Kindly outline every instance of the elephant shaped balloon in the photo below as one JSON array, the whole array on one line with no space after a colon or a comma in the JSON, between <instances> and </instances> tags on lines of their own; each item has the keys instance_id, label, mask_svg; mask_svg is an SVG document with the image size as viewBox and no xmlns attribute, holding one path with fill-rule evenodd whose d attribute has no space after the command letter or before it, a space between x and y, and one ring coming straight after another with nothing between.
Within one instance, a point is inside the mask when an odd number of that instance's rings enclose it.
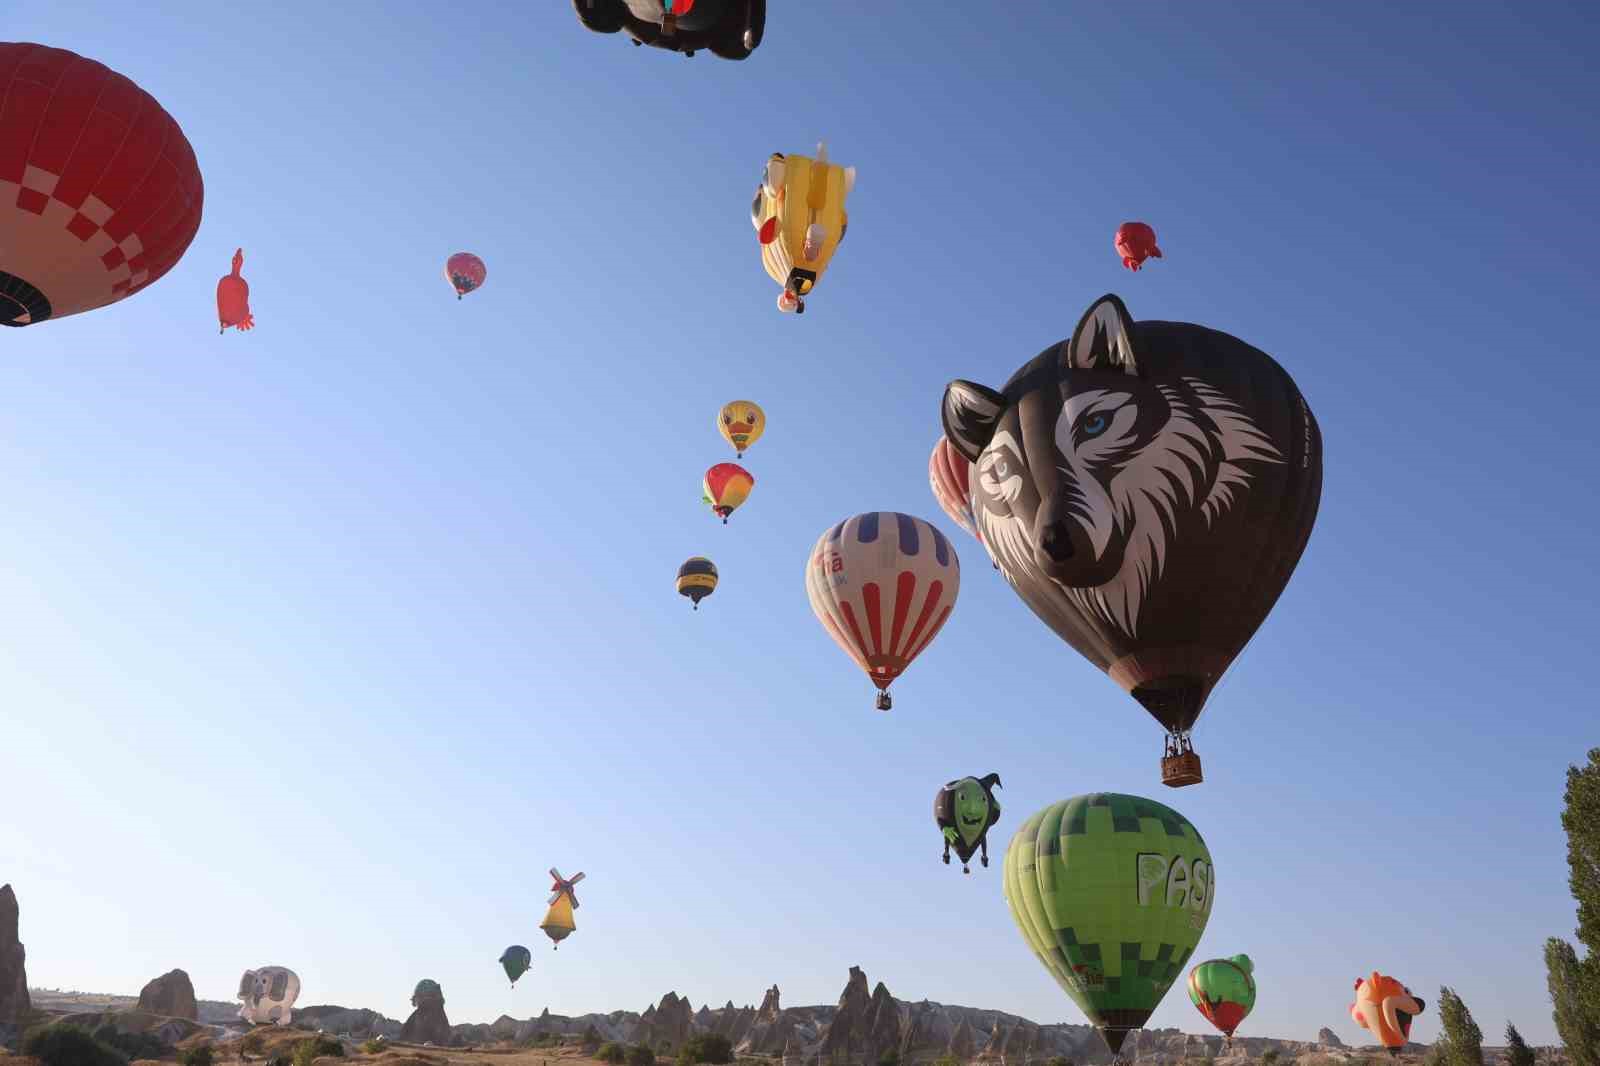
<instances>
[{"instance_id":1,"label":"elephant shaped balloon","mask_svg":"<svg viewBox=\"0 0 1600 1066\"><path fill-rule=\"evenodd\" d=\"M242 1002L239 1017L252 1024L274 1023L281 1026L290 1025L291 1009L300 992L301 984L299 977L293 971L281 966L267 966L256 969L247 969L241 977L237 997Z\"/></svg>"}]
</instances>

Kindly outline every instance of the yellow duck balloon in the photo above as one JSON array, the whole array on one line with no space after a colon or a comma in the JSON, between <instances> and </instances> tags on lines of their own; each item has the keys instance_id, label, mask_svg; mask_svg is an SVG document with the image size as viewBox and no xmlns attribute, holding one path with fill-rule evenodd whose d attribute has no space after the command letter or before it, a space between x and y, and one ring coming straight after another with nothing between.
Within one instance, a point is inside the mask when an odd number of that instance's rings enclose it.
<instances>
[{"instance_id":1,"label":"yellow duck balloon","mask_svg":"<svg viewBox=\"0 0 1600 1066\"><path fill-rule=\"evenodd\" d=\"M739 457L763 435L766 419L761 407L751 401L739 400L724 405L719 412L717 427L722 436L735 448Z\"/></svg>"},{"instance_id":2,"label":"yellow duck balloon","mask_svg":"<svg viewBox=\"0 0 1600 1066\"><path fill-rule=\"evenodd\" d=\"M818 145L816 158L775 153L770 156L751 208L751 218L761 244L763 267L783 288L777 303L781 312L804 313L804 296L810 293L825 271L848 226L845 201L856 178L855 167L841 167L828 161L824 143Z\"/></svg>"}]
</instances>

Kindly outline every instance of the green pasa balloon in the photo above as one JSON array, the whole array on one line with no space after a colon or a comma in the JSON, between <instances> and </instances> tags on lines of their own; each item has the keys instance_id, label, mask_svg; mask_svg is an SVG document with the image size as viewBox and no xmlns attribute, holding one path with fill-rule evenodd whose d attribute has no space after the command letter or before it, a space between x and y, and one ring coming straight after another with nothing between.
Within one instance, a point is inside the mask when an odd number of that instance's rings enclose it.
<instances>
[{"instance_id":1,"label":"green pasa balloon","mask_svg":"<svg viewBox=\"0 0 1600 1066\"><path fill-rule=\"evenodd\" d=\"M1190 971L1187 986L1191 1000L1204 1016L1231 1041L1235 1030L1253 1008L1256 998L1256 987L1253 977L1253 964L1247 955L1238 955L1228 959L1212 959L1199 964Z\"/></svg>"},{"instance_id":2,"label":"green pasa balloon","mask_svg":"<svg viewBox=\"0 0 1600 1066\"><path fill-rule=\"evenodd\" d=\"M531 966L532 958L531 952L527 947L520 945L513 945L506 948L499 960L511 982L513 988L518 978L524 974Z\"/></svg>"},{"instance_id":3,"label":"green pasa balloon","mask_svg":"<svg viewBox=\"0 0 1600 1066\"><path fill-rule=\"evenodd\" d=\"M1004 889L1012 916L1035 955L1100 1032L1112 1054L1119 1053L1128 1033L1143 1026L1177 977L1199 941L1211 912L1215 880L1210 853L1196 828L1184 816L1158 802L1131 795L1104 793L1078 796L1049 806L1029 818L1012 837L1004 861Z\"/></svg>"}]
</instances>

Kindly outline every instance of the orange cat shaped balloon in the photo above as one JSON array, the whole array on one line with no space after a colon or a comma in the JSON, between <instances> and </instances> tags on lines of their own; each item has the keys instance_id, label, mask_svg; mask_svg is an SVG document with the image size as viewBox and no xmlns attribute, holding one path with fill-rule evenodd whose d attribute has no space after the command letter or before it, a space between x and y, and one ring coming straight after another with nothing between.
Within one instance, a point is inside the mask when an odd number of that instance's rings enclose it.
<instances>
[{"instance_id":1,"label":"orange cat shaped balloon","mask_svg":"<svg viewBox=\"0 0 1600 1066\"><path fill-rule=\"evenodd\" d=\"M1411 993L1400 981L1373 971L1369 979L1358 978L1355 983L1356 1000L1349 1007L1352 1019L1376 1036L1391 1056L1397 1055L1407 1042L1413 1017L1424 1010L1425 1002Z\"/></svg>"}]
</instances>

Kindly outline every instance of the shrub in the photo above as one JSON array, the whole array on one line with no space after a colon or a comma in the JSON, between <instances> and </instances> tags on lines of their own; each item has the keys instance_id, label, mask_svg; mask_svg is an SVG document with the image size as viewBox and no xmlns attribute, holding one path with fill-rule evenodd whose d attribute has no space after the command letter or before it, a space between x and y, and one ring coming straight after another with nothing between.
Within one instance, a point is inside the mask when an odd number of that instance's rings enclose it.
<instances>
[{"instance_id":1,"label":"shrub","mask_svg":"<svg viewBox=\"0 0 1600 1066\"><path fill-rule=\"evenodd\" d=\"M141 1033L123 1033L114 1023L106 1022L93 1032L94 1039L115 1049L130 1059L160 1059L171 1053L172 1047L154 1035Z\"/></svg>"},{"instance_id":2,"label":"shrub","mask_svg":"<svg viewBox=\"0 0 1600 1066\"><path fill-rule=\"evenodd\" d=\"M266 1061L265 1066L294 1066L293 1062L289 1056L281 1055L275 1055Z\"/></svg>"},{"instance_id":3,"label":"shrub","mask_svg":"<svg viewBox=\"0 0 1600 1066\"><path fill-rule=\"evenodd\" d=\"M645 1044L637 1044L628 1049L626 1058L627 1066L654 1066L655 1060L655 1052Z\"/></svg>"},{"instance_id":4,"label":"shrub","mask_svg":"<svg viewBox=\"0 0 1600 1066\"><path fill-rule=\"evenodd\" d=\"M295 1047L293 1055L293 1066L311 1066L316 1058L325 1056L344 1057L343 1045L339 1041L322 1035L300 1041Z\"/></svg>"},{"instance_id":5,"label":"shrub","mask_svg":"<svg viewBox=\"0 0 1600 1066\"><path fill-rule=\"evenodd\" d=\"M1273 1048L1263 1052L1260 1059L1262 1066L1271 1066L1279 1060L1280 1053L1279 1049Z\"/></svg>"},{"instance_id":6,"label":"shrub","mask_svg":"<svg viewBox=\"0 0 1600 1066\"><path fill-rule=\"evenodd\" d=\"M580 1043L584 1049L591 1051L600 1046L602 1042L601 1036L595 1026L592 1024L587 1027L582 1035Z\"/></svg>"},{"instance_id":7,"label":"shrub","mask_svg":"<svg viewBox=\"0 0 1600 1066\"><path fill-rule=\"evenodd\" d=\"M260 1054L264 1049L264 1035L258 1032L251 1032L246 1034L240 1042L239 1049L241 1054Z\"/></svg>"},{"instance_id":8,"label":"shrub","mask_svg":"<svg viewBox=\"0 0 1600 1066\"><path fill-rule=\"evenodd\" d=\"M98 1040L87 1030L81 1027L68 1025L50 1025L35 1029L28 1033L22 1044L22 1054L35 1058L44 1066L126 1066L128 1059L116 1049Z\"/></svg>"},{"instance_id":9,"label":"shrub","mask_svg":"<svg viewBox=\"0 0 1600 1066\"><path fill-rule=\"evenodd\" d=\"M385 1050L387 1045L385 1041L374 1038L370 1039L363 1043L361 1049L365 1054L374 1055L379 1053Z\"/></svg>"},{"instance_id":10,"label":"shrub","mask_svg":"<svg viewBox=\"0 0 1600 1066\"><path fill-rule=\"evenodd\" d=\"M899 1066L899 1054L897 1049L890 1048L883 1051L880 1055L878 1061L878 1066ZM703 1060L708 1062L713 1060Z\"/></svg>"},{"instance_id":11,"label":"shrub","mask_svg":"<svg viewBox=\"0 0 1600 1066\"><path fill-rule=\"evenodd\" d=\"M732 1045L728 1037L714 1033L702 1033L690 1037L680 1050L677 1058L680 1066L694 1066L702 1063L723 1066L733 1061ZM894 1063L882 1063L881 1066L894 1066Z\"/></svg>"},{"instance_id":12,"label":"shrub","mask_svg":"<svg viewBox=\"0 0 1600 1066\"><path fill-rule=\"evenodd\" d=\"M1047 1060L1046 1066L1076 1066L1072 1059L1062 1056L1055 1056Z\"/></svg>"},{"instance_id":13,"label":"shrub","mask_svg":"<svg viewBox=\"0 0 1600 1066\"><path fill-rule=\"evenodd\" d=\"M604 1042L595 1053L595 1057L604 1062L614 1064L620 1064L626 1062L628 1057L628 1050L624 1045L613 1042Z\"/></svg>"},{"instance_id":14,"label":"shrub","mask_svg":"<svg viewBox=\"0 0 1600 1066\"><path fill-rule=\"evenodd\" d=\"M178 1059L180 1066L214 1066L215 1055L211 1045L203 1045L186 1049L181 1052Z\"/></svg>"}]
</instances>

